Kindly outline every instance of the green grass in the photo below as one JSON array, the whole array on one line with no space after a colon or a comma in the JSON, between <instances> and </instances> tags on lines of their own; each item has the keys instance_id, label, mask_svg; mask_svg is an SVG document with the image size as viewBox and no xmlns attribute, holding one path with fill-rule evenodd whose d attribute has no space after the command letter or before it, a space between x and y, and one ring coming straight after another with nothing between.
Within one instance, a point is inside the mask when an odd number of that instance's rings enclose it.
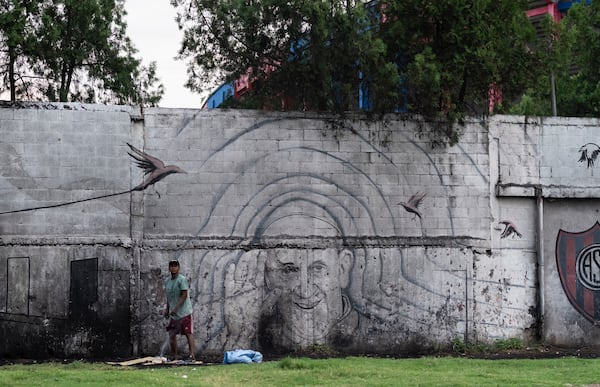
<instances>
[{"instance_id":1,"label":"green grass","mask_svg":"<svg viewBox=\"0 0 600 387\"><path fill-rule=\"evenodd\" d=\"M520 350L525 347L521 339L515 338L497 340L490 344L477 343L475 344L466 344L460 338L455 338L452 342L452 348L455 353L468 353L472 354L503 351Z\"/></svg>"},{"instance_id":2,"label":"green grass","mask_svg":"<svg viewBox=\"0 0 600 387\"><path fill-rule=\"evenodd\" d=\"M148 368L111 366L101 363L46 363L27 365L10 365L0 366L0 386L162 386L370 386L569 386L583 386L600 382L600 359L565 358L532 360L528 359L502 360L486 360L455 357L427 357L415 359L383 359L356 357L321 360L303 358L287 358L277 361L268 361L261 364L247 364Z\"/></svg>"}]
</instances>

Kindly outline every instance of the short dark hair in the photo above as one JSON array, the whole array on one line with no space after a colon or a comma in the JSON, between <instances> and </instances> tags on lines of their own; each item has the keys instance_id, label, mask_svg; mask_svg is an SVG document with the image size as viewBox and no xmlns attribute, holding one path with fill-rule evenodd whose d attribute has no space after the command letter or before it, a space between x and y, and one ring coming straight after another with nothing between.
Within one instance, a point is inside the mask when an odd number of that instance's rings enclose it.
<instances>
[{"instance_id":1,"label":"short dark hair","mask_svg":"<svg viewBox=\"0 0 600 387\"><path fill-rule=\"evenodd\" d=\"M179 266L179 264L178 260L173 260L169 261L169 266Z\"/></svg>"}]
</instances>

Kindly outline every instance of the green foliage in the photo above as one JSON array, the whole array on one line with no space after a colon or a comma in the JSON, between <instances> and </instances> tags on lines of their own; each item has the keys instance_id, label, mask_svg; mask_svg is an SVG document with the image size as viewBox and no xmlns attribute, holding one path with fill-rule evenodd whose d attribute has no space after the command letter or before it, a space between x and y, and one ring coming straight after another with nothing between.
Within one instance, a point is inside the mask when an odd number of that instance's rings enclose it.
<instances>
[{"instance_id":1,"label":"green foliage","mask_svg":"<svg viewBox=\"0 0 600 387\"><path fill-rule=\"evenodd\" d=\"M536 39L534 29L524 13L527 8L527 1L458 0L454 1L385 1L385 14L395 22L381 24L383 40L389 43L389 53L400 53L401 57L397 62L399 72L406 81L409 110L421 114L427 119L439 124L433 128L436 137L451 143L457 139L457 134L452 125L456 122L461 122L467 114L487 114L490 88L495 87L501 91L504 99L509 100L519 95L527 88L532 77L539 69L540 55L530 50Z\"/></svg>"},{"instance_id":2,"label":"green foliage","mask_svg":"<svg viewBox=\"0 0 600 387\"><path fill-rule=\"evenodd\" d=\"M452 349L454 352L461 353L465 353L467 350L467 345L464 341L459 338L454 338L452 342Z\"/></svg>"},{"instance_id":3,"label":"green foliage","mask_svg":"<svg viewBox=\"0 0 600 387\"><path fill-rule=\"evenodd\" d=\"M600 114L600 74L597 69L600 64L600 3L592 1L590 5L574 4L560 24L550 22L545 28L546 46L537 47L545 54L544 58L547 63L546 72L538 76L535 82L519 102L507 110L514 114L537 115L551 115L551 84L548 78L553 71L555 78L557 114L561 116L596 117Z\"/></svg>"},{"instance_id":4,"label":"green foliage","mask_svg":"<svg viewBox=\"0 0 600 387\"><path fill-rule=\"evenodd\" d=\"M16 96L27 91L26 85L27 79L25 74L18 71L26 66L25 57L31 52L35 42L31 20L38 15L38 10L35 1L2 1L0 4L0 73L2 77L0 81L0 91L6 88L10 90L11 101L16 100Z\"/></svg>"},{"instance_id":5,"label":"green foliage","mask_svg":"<svg viewBox=\"0 0 600 387\"><path fill-rule=\"evenodd\" d=\"M492 344L476 343L469 344L464 342L461 338L455 338L452 342L452 351L458 353L467 353L472 354L493 352L525 349L522 340L518 338L501 339L495 340Z\"/></svg>"},{"instance_id":6,"label":"green foliage","mask_svg":"<svg viewBox=\"0 0 600 387\"><path fill-rule=\"evenodd\" d=\"M518 338L510 338L508 339L500 339L495 341L492 345L492 349L498 351L519 350L524 349L524 346L522 340Z\"/></svg>"},{"instance_id":7,"label":"green foliage","mask_svg":"<svg viewBox=\"0 0 600 387\"><path fill-rule=\"evenodd\" d=\"M562 72L557 89L557 105L560 106L561 115L568 115L596 117L600 114L600 75L598 71L600 63L600 2L593 2L588 6L581 4L574 5L569 12L568 17L564 19L569 36L569 43L571 43L571 61L579 71L574 75L569 72Z\"/></svg>"},{"instance_id":8,"label":"green foliage","mask_svg":"<svg viewBox=\"0 0 600 387\"><path fill-rule=\"evenodd\" d=\"M452 343L452 348L454 352L459 353L467 353L471 354L478 353L483 353L488 351L490 347L483 343L464 343L461 339L455 338Z\"/></svg>"},{"instance_id":9,"label":"green foliage","mask_svg":"<svg viewBox=\"0 0 600 387\"><path fill-rule=\"evenodd\" d=\"M491 85L497 85L508 99L521 94L538 69L538 56L527 47L535 42L535 34L525 15L527 2L523 0L391 1L370 2L367 8L363 2L334 0L327 2L315 0L301 2L221 0L171 0L178 9L178 22L186 34L179 56L190 59L188 87L201 91L205 81L216 75L226 81L236 80L250 69L255 89L237 106L260 108L327 111L341 114L346 111L359 109L358 102L359 89L367 90L371 100L371 113L388 113L407 107L409 112L423 115L425 120L435 122L435 134L444 142L455 142L458 136L452 125L463 120L466 114L485 114Z\"/></svg>"},{"instance_id":10,"label":"green foliage","mask_svg":"<svg viewBox=\"0 0 600 387\"><path fill-rule=\"evenodd\" d=\"M227 80L234 80L245 74L251 69L251 76L254 82L254 92L246 98L243 107L260 107L281 108L281 97L285 96L285 109L298 110L343 111L356 109L356 99L353 93L357 90L359 68L367 70L378 64L376 55L386 50L383 43L367 30L370 20L363 7L351 5L345 1L330 1L283 2L274 0L252 1L225 0L216 2L205 0L195 1L175 0L171 2L179 7L179 24L185 31L185 38L180 52L181 57L191 57L188 86L195 90L202 90L203 84L216 74Z\"/></svg>"},{"instance_id":11,"label":"green foliage","mask_svg":"<svg viewBox=\"0 0 600 387\"><path fill-rule=\"evenodd\" d=\"M0 3L0 9L9 12L0 14L0 63L5 59L8 76L3 79L3 88L11 90L11 100L77 101L94 103L127 103L145 105L154 105L159 101L163 93L162 85L157 85L155 62L145 68L134 56L136 51L126 34L125 12L122 0L64 0L26 1L8 0Z\"/></svg>"}]
</instances>

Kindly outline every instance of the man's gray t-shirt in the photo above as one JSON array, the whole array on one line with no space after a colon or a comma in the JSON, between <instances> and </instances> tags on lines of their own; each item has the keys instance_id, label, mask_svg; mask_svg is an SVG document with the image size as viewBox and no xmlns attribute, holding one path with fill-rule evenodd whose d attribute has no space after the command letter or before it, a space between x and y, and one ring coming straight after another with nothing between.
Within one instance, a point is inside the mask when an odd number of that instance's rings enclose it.
<instances>
[{"instance_id":1,"label":"man's gray t-shirt","mask_svg":"<svg viewBox=\"0 0 600 387\"><path fill-rule=\"evenodd\" d=\"M168 277L165 283L167 295L167 301L169 306L169 310L172 311L178 303L181 296L181 291L188 290L188 296L182 306L177 310L176 314L170 317L177 320L182 318L192 313L192 307L190 299L188 282L184 276L179 274L175 279Z\"/></svg>"}]
</instances>

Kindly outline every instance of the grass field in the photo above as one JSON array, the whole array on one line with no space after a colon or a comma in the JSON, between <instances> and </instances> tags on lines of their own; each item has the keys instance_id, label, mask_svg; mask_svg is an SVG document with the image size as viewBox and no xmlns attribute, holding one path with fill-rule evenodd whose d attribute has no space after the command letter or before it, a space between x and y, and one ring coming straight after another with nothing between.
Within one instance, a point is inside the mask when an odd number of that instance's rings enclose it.
<instances>
[{"instance_id":1,"label":"grass field","mask_svg":"<svg viewBox=\"0 0 600 387\"><path fill-rule=\"evenodd\" d=\"M584 386L600 383L600 359L587 359L575 358L492 360L472 359L457 357L427 357L412 359L387 359L351 357L321 360L302 358L287 358L255 364L215 365L163 367L123 367L97 363L78 362L62 363L18 364L0 366L0 386L170 386L396 386Z\"/></svg>"}]
</instances>

